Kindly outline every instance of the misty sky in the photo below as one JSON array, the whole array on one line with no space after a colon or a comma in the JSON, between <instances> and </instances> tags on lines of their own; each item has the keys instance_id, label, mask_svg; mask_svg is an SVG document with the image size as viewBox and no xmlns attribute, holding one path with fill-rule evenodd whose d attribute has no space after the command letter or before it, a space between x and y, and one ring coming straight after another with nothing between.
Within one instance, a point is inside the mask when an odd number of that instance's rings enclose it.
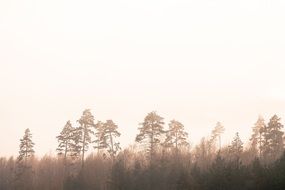
<instances>
[{"instance_id":1,"label":"misty sky","mask_svg":"<svg viewBox=\"0 0 285 190\"><path fill-rule=\"evenodd\" d=\"M117 123L122 134L120 139L124 148L134 141L138 125L147 113L154 110L164 117L167 123L174 118L182 122L190 134L190 139L193 144L197 143L202 136L208 136L217 121L221 121L226 128L224 143L228 143L238 130L244 142L249 136L252 127L260 113L267 119L276 112L285 121L285 3L278 0L147 0L140 1L130 0L92 0L88 1L60 0L8 0L1 0L0 6L0 156L17 155L19 142L26 127L31 129L36 145L35 149L38 155L54 152L57 145L56 137L68 119L75 125L85 108L90 108L97 120L113 119Z\"/></svg>"}]
</instances>

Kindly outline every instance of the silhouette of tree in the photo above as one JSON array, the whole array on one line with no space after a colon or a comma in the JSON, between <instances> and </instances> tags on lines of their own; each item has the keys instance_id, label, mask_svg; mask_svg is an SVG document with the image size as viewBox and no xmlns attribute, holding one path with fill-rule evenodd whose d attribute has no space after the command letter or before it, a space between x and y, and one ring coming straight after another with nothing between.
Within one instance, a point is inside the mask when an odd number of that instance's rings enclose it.
<instances>
[{"instance_id":1,"label":"silhouette of tree","mask_svg":"<svg viewBox=\"0 0 285 190\"><path fill-rule=\"evenodd\" d=\"M58 144L57 152L58 150L58 155L63 155L64 157L64 163L66 166L67 157L70 156L72 157L75 156L75 152L77 151L74 151L75 144L74 143L74 138L75 130L72 126L71 122L69 121L68 120L64 127L60 133L60 135L56 137L58 140L59 146Z\"/></svg>"},{"instance_id":2,"label":"silhouette of tree","mask_svg":"<svg viewBox=\"0 0 285 190\"><path fill-rule=\"evenodd\" d=\"M266 125L262 116L259 116L258 120L257 121L252 129L252 133L253 132L250 139L251 144L250 145L250 151L256 156L258 155L260 158L262 154L263 138L263 134L265 130L266 126Z\"/></svg>"},{"instance_id":3,"label":"silhouette of tree","mask_svg":"<svg viewBox=\"0 0 285 190\"><path fill-rule=\"evenodd\" d=\"M237 132L229 148L229 150L231 157L235 159L236 160L238 160L240 157L243 151L243 143L240 138L239 135L239 133Z\"/></svg>"},{"instance_id":4,"label":"silhouette of tree","mask_svg":"<svg viewBox=\"0 0 285 190\"><path fill-rule=\"evenodd\" d=\"M143 123L141 123L142 127L139 127L139 133L136 137L136 142L142 143L145 139L146 141L147 150L149 153L151 162L154 155L156 147L160 144L161 140L161 137L164 132L163 127L164 124L163 119L162 117L156 114L156 112L152 112L146 115Z\"/></svg>"},{"instance_id":5,"label":"silhouette of tree","mask_svg":"<svg viewBox=\"0 0 285 190\"><path fill-rule=\"evenodd\" d=\"M104 131L104 127L105 127L103 122L99 121L95 124L95 131L96 129L95 136L95 140L92 142L96 145L92 146L95 148L93 149L97 149L97 153L98 155L99 151L105 148L105 142L103 137L104 137L103 133Z\"/></svg>"},{"instance_id":6,"label":"silhouette of tree","mask_svg":"<svg viewBox=\"0 0 285 190\"><path fill-rule=\"evenodd\" d=\"M217 122L217 123L214 129L212 130L210 142L210 146L214 145L218 139L219 145L219 150L221 150L221 138L222 132L223 134L225 130L224 126L220 123L222 122Z\"/></svg>"},{"instance_id":7,"label":"silhouette of tree","mask_svg":"<svg viewBox=\"0 0 285 190\"><path fill-rule=\"evenodd\" d=\"M184 125L178 121L174 120L171 120L169 124L169 128L167 132L166 130L166 138L163 144L166 147L175 148L176 155L177 155L179 148L184 147L182 146L187 146L190 144L187 142L188 134L184 129Z\"/></svg>"},{"instance_id":8,"label":"silhouette of tree","mask_svg":"<svg viewBox=\"0 0 285 190\"><path fill-rule=\"evenodd\" d=\"M112 159L114 160L115 156L120 149L120 143L115 141L117 137L118 137L121 135L118 131L118 126L111 120L107 120L106 123L103 124L103 129L101 138L103 141L103 147L106 148Z\"/></svg>"},{"instance_id":9,"label":"silhouette of tree","mask_svg":"<svg viewBox=\"0 0 285 190\"><path fill-rule=\"evenodd\" d=\"M270 120L267 127L265 135L266 140L266 144L265 148L266 156L269 160L269 161L273 161L277 159L282 155L284 148L283 136L284 132L280 130L284 127L283 126L280 122L281 118L280 118L276 115L274 115Z\"/></svg>"},{"instance_id":10,"label":"silhouette of tree","mask_svg":"<svg viewBox=\"0 0 285 190\"><path fill-rule=\"evenodd\" d=\"M22 139L20 139L20 149L19 153L18 160L20 163L23 159L24 160L25 165L29 158L33 156L35 151L34 150L33 148L35 144L34 143L32 140L32 133L31 135L30 131L28 127L25 131L25 133Z\"/></svg>"},{"instance_id":11,"label":"silhouette of tree","mask_svg":"<svg viewBox=\"0 0 285 190\"><path fill-rule=\"evenodd\" d=\"M84 163L85 153L88 149L89 142L90 144L91 142L91 134L94 134L93 130L91 129L95 126L94 121L94 117L89 109L87 109L83 111L83 115L81 117L78 121L80 125L77 130L77 134L80 140L79 141L80 145L81 144L82 153L81 160L82 164L82 168L84 167Z\"/></svg>"},{"instance_id":12,"label":"silhouette of tree","mask_svg":"<svg viewBox=\"0 0 285 190\"><path fill-rule=\"evenodd\" d=\"M27 190L32 188L33 173L32 172L32 166L30 162L32 157L33 157L35 152L33 148L35 144L33 143L32 139L32 135L29 129L27 128L24 135L22 139L20 139L20 146L19 155L17 161L16 176L15 189L20 189Z\"/></svg>"}]
</instances>

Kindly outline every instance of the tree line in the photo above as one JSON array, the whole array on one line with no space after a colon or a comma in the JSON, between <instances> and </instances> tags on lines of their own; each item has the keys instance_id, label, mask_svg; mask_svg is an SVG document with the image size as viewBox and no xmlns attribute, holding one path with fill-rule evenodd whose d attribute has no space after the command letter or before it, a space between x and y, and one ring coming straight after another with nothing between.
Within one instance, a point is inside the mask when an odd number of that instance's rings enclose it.
<instances>
[{"instance_id":1,"label":"tree line","mask_svg":"<svg viewBox=\"0 0 285 190\"><path fill-rule=\"evenodd\" d=\"M94 117L90 110L86 108L77 122L78 126L74 127L70 121L66 122L58 136L57 156L47 155L38 159L35 154L31 131L27 128L20 142L18 158L0 158L0 190L13 189L29 190L38 189L57 190L68 189L131 190L202 190L215 189L219 190L242 189L285 189L285 171L284 136L283 127L280 116L273 115L267 123L261 115L252 128L252 133L248 146L244 146L237 131L230 145L222 146L222 138L225 128L221 122L217 122L212 131L210 136L202 138L199 144L194 147L190 146L190 140L183 124L175 119L171 120L166 128L163 117L154 112L148 113L139 125L134 145L121 150L118 138L121 134L118 125L111 120L96 122ZM93 150L92 154L86 155L91 146Z\"/></svg>"}]
</instances>

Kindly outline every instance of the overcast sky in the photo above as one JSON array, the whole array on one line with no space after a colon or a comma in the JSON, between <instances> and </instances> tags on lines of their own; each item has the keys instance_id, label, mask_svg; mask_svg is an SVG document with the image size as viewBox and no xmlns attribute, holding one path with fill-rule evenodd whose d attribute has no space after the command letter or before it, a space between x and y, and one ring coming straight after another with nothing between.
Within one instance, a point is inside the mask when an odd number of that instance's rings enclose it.
<instances>
[{"instance_id":1,"label":"overcast sky","mask_svg":"<svg viewBox=\"0 0 285 190\"><path fill-rule=\"evenodd\" d=\"M17 155L19 140L23 135L26 127L31 129L36 145L35 149L38 155L54 152L57 145L56 137L68 119L75 125L85 108L90 108L97 120L113 119L117 123L122 134L120 141L124 147L134 142L138 125L144 118L147 113L154 110L163 117L167 123L174 118L182 122L190 135L190 139L193 144L197 143L202 136L208 136L218 120L227 128L222 142L229 143L237 130L245 142L250 135L251 128L261 113L267 120L275 113L285 120L285 3L278 0L145 0L86 0L82 1L66 0L8 0L1 0L0 6L0 156Z\"/></svg>"}]
</instances>

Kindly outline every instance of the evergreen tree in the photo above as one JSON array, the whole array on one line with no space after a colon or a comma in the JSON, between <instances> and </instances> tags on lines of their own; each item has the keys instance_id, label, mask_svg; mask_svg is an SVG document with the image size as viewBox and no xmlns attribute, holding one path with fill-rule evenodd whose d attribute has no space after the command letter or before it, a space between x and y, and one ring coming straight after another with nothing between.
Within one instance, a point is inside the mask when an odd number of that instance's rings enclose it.
<instances>
[{"instance_id":1,"label":"evergreen tree","mask_svg":"<svg viewBox=\"0 0 285 190\"><path fill-rule=\"evenodd\" d=\"M61 132L59 136L55 137L58 139L59 146L58 144L57 152L58 150L58 155L63 155L64 157L64 164L66 164L67 158L69 156L73 156L74 154L74 150L73 152L74 146L74 130L75 130L72 126L70 122L71 121L67 121L67 122Z\"/></svg>"},{"instance_id":2,"label":"evergreen tree","mask_svg":"<svg viewBox=\"0 0 285 190\"><path fill-rule=\"evenodd\" d=\"M174 120L171 120L169 124L169 129L166 133L166 138L163 144L166 147L175 148L176 155L178 152L179 147L186 146L187 146L190 144L187 142L188 134L184 129L184 125L178 121Z\"/></svg>"},{"instance_id":3,"label":"evergreen tree","mask_svg":"<svg viewBox=\"0 0 285 190\"><path fill-rule=\"evenodd\" d=\"M28 127L25 131L25 133L22 139L20 139L20 149L18 159L19 162L24 161L25 164L27 164L28 159L32 157L33 156L35 151L34 152L33 146L34 148L34 144L32 140L32 133L31 135L30 131Z\"/></svg>"},{"instance_id":4,"label":"evergreen tree","mask_svg":"<svg viewBox=\"0 0 285 190\"><path fill-rule=\"evenodd\" d=\"M237 132L229 148L229 152L231 156L232 157L237 160L239 160L240 156L243 151L243 143L240 138L239 135L239 133Z\"/></svg>"},{"instance_id":5,"label":"evergreen tree","mask_svg":"<svg viewBox=\"0 0 285 190\"><path fill-rule=\"evenodd\" d=\"M263 146L263 135L265 131L266 125L262 116L259 116L258 119L254 125L254 127L252 129L252 134L250 140L250 150L254 155L255 156L259 155L259 157L261 157Z\"/></svg>"},{"instance_id":6,"label":"evergreen tree","mask_svg":"<svg viewBox=\"0 0 285 190\"><path fill-rule=\"evenodd\" d=\"M265 150L267 161L273 161L280 157L282 155L284 148L283 136L284 132L280 130L282 130L283 126L280 122L281 118L280 118L276 115L274 115L270 120L267 127L265 135L266 141L266 145Z\"/></svg>"},{"instance_id":7,"label":"evergreen tree","mask_svg":"<svg viewBox=\"0 0 285 190\"><path fill-rule=\"evenodd\" d=\"M228 189L229 189L230 186L228 178L230 178L229 177L226 170L227 170L227 165L225 159L222 158L220 154L220 152L219 151L216 158L209 169L209 175L207 178L206 182L208 187L207 189L219 190Z\"/></svg>"},{"instance_id":8,"label":"evergreen tree","mask_svg":"<svg viewBox=\"0 0 285 190\"><path fill-rule=\"evenodd\" d=\"M76 140L78 140L80 144L80 147L78 144L77 148L81 148L82 155L81 157L82 167L84 167L84 158L85 153L88 149L89 142L90 144L91 142L91 134L94 134L93 130L91 129L95 126L94 121L94 117L89 109L87 109L83 111L83 115L81 117L78 121L80 125L77 130L77 135Z\"/></svg>"},{"instance_id":9,"label":"evergreen tree","mask_svg":"<svg viewBox=\"0 0 285 190\"><path fill-rule=\"evenodd\" d=\"M263 134L265 131L266 125L262 116L259 116L258 120L257 121L252 129L252 133L253 132L250 139L250 151L256 156L258 153L259 157L261 157L263 142Z\"/></svg>"},{"instance_id":10,"label":"evergreen tree","mask_svg":"<svg viewBox=\"0 0 285 190\"><path fill-rule=\"evenodd\" d=\"M105 142L103 137L104 135L103 136L104 128L105 126L103 122L99 121L95 124L96 133L95 131L95 140L92 142L95 143L94 148L95 149L99 150L96 152L99 153L99 151L105 148Z\"/></svg>"},{"instance_id":11,"label":"evergreen tree","mask_svg":"<svg viewBox=\"0 0 285 190\"><path fill-rule=\"evenodd\" d=\"M224 134L225 129L221 122L217 122L217 123L214 129L212 130L210 142L210 146L214 145L218 139L219 142L219 150L221 150L221 136L223 132Z\"/></svg>"},{"instance_id":12,"label":"evergreen tree","mask_svg":"<svg viewBox=\"0 0 285 190\"><path fill-rule=\"evenodd\" d=\"M31 159L34 155L34 144L32 140L32 134L31 134L29 129L27 128L24 135L22 139L20 139L20 148L19 155L17 160L16 177L15 185L15 189L24 190L29 190L32 188L33 178Z\"/></svg>"},{"instance_id":13,"label":"evergreen tree","mask_svg":"<svg viewBox=\"0 0 285 190\"><path fill-rule=\"evenodd\" d=\"M73 141L71 145L72 154L71 155L73 159L80 159L78 158L82 157L82 149L83 145L81 144L83 144L82 137L83 137L82 133L82 129L79 127L75 127L77 128L74 128L72 135L72 141Z\"/></svg>"},{"instance_id":14,"label":"evergreen tree","mask_svg":"<svg viewBox=\"0 0 285 190\"><path fill-rule=\"evenodd\" d=\"M121 149L120 147L120 143L115 141L116 140L115 138L120 136L121 135L118 131L118 126L111 120L107 120L106 123L103 124L103 131L101 137L101 138L103 141L103 147L106 148L112 159L114 160L116 153Z\"/></svg>"},{"instance_id":15,"label":"evergreen tree","mask_svg":"<svg viewBox=\"0 0 285 190\"><path fill-rule=\"evenodd\" d=\"M142 143L140 142L146 141L147 151L148 151L150 156L150 160L152 161L153 156L155 152L156 147L160 144L161 140L161 137L164 132L163 128L164 122L163 123L163 118L154 112L152 112L146 115L143 123L141 123L142 127L139 127L139 133L136 137L136 142Z\"/></svg>"}]
</instances>

